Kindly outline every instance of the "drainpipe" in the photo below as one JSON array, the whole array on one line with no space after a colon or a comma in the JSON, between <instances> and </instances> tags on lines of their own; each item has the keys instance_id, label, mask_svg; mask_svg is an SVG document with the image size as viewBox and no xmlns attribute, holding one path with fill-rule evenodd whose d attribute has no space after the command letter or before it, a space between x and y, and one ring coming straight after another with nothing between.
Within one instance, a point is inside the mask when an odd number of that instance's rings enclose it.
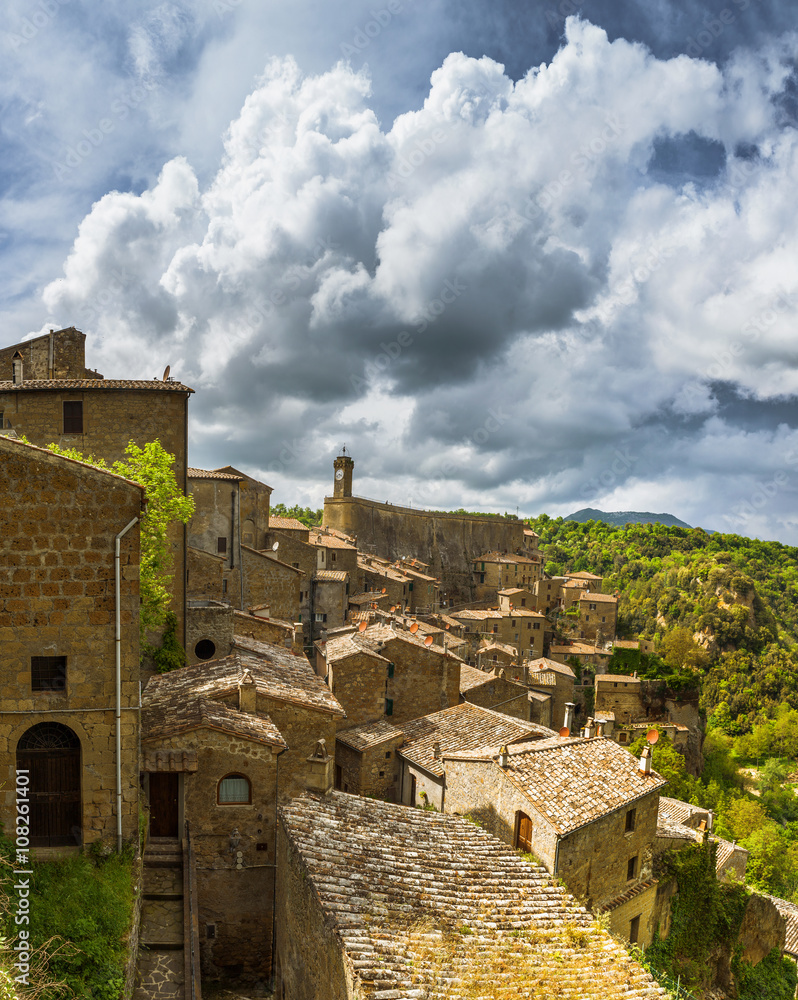
<instances>
[{"instance_id":1,"label":"drainpipe","mask_svg":"<svg viewBox=\"0 0 798 1000\"><path fill-rule=\"evenodd\" d=\"M276 756L275 797L275 822L274 841L275 861L273 871L273 908L272 931L271 954L271 986L274 990L275 983L276 953L276 893L277 859L278 807L279 773L279 757L290 748L284 747Z\"/></svg>"},{"instance_id":2,"label":"drainpipe","mask_svg":"<svg viewBox=\"0 0 798 1000\"><path fill-rule=\"evenodd\" d=\"M240 481L238 484L238 497L237 510L238 512L237 525L238 562L240 582L240 610L244 611L244 570L242 558L241 543L240 505Z\"/></svg>"},{"instance_id":3,"label":"drainpipe","mask_svg":"<svg viewBox=\"0 0 798 1000\"><path fill-rule=\"evenodd\" d=\"M115 551L114 558L115 580L115 727L116 749L116 803L117 825L117 850L120 855L122 851L122 793L121 770L121 592L120 549L121 538L139 521L139 517L134 517L121 532L115 536Z\"/></svg>"}]
</instances>

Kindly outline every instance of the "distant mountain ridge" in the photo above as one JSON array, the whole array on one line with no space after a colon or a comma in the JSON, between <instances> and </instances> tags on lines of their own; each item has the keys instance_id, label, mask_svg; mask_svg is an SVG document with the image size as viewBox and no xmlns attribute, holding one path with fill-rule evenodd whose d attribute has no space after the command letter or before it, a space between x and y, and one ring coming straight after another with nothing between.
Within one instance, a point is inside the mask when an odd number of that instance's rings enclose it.
<instances>
[{"instance_id":1,"label":"distant mountain ridge","mask_svg":"<svg viewBox=\"0 0 798 1000\"><path fill-rule=\"evenodd\" d=\"M693 527L673 515L666 513L658 513L627 511L605 512L592 508L584 508L567 516L563 520L585 523L591 520L604 522L617 527L621 527L630 523L657 523L669 526L675 526L689 529Z\"/></svg>"}]
</instances>

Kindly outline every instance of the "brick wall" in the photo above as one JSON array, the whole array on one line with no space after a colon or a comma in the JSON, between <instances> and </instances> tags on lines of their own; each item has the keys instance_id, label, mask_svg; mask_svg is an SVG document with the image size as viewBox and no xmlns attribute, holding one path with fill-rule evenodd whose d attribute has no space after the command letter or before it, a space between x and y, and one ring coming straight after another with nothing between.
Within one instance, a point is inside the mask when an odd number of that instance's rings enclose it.
<instances>
[{"instance_id":1,"label":"brick wall","mask_svg":"<svg viewBox=\"0 0 798 1000\"><path fill-rule=\"evenodd\" d=\"M2 710L0 716L0 818L8 828L13 808L14 772L18 740L33 724L54 720L72 729L81 741L81 794L84 841L116 836L115 802L114 538L142 509L142 489L117 477L0 436L0 563L5 568L0 588L0 645L3 662ZM134 837L137 828L138 782L139 584L139 527L137 523L121 540L122 720L123 836ZM34 656L66 656L66 688L62 691L32 691L30 658Z\"/></svg>"}]
</instances>

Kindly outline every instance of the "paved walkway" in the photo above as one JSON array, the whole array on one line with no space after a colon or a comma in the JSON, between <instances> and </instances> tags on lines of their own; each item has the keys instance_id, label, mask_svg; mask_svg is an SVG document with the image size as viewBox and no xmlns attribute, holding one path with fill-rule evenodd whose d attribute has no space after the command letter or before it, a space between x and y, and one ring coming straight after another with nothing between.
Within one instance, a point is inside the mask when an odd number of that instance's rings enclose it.
<instances>
[{"instance_id":1,"label":"paved walkway","mask_svg":"<svg viewBox=\"0 0 798 1000\"><path fill-rule=\"evenodd\" d=\"M150 842L144 857L144 876L142 918L139 953L137 967L137 983L133 1000L185 1000L184 977L184 934L182 852L179 842Z\"/></svg>"}]
</instances>

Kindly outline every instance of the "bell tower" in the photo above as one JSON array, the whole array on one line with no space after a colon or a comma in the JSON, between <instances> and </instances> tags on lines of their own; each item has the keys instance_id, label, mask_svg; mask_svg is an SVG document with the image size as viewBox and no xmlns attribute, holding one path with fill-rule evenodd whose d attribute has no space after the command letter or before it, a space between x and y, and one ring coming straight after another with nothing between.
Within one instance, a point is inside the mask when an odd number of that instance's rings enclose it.
<instances>
[{"instance_id":1,"label":"bell tower","mask_svg":"<svg viewBox=\"0 0 798 1000\"><path fill-rule=\"evenodd\" d=\"M353 471L354 463L352 458L347 453L344 445L342 450L342 454L335 458L334 463L334 490L333 495L335 498L352 496L352 489Z\"/></svg>"}]
</instances>

